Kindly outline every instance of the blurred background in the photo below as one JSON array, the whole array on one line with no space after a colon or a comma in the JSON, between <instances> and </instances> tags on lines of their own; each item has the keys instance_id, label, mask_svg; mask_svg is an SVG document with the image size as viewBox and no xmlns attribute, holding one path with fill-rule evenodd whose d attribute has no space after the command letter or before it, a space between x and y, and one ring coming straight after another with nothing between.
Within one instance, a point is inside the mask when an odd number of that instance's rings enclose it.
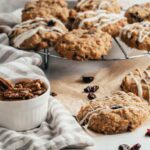
<instances>
[{"instance_id":1,"label":"blurred background","mask_svg":"<svg viewBox=\"0 0 150 150\"><path fill-rule=\"evenodd\" d=\"M0 12L10 12L16 9L24 6L25 2L30 1L32 0L0 0ZM129 7L129 6L134 4L135 3L142 3L143 1L143 0L119 0L123 8L124 7ZM149 2L150 0L144 0L144 3L145 2ZM67 0L70 1L75 1L73 0Z\"/></svg>"}]
</instances>

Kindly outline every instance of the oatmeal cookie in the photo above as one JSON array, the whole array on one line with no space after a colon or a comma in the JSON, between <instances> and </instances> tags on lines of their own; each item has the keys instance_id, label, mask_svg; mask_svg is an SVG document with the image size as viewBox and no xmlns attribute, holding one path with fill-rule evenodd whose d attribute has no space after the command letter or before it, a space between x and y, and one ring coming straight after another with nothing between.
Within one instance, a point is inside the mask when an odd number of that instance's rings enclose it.
<instances>
[{"instance_id":1,"label":"oatmeal cookie","mask_svg":"<svg viewBox=\"0 0 150 150\"><path fill-rule=\"evenodd\" d=\"M27 21L15 26L9 36L10 40L10 44L15 47L20 49L31 50L40 50L45 48L54 46L58 38L59 37L64 34L68 31L64 25L61 21L55 18L52 18L48 20L43 18L35 18L37 19Z\"/></svg>"},{"instance_id":2,"label":"oatmeal cookie","mask_svg":"<svg viewBox=\"0 0 150 150\"><path fill-rule=\"evenodd\" d=\"M137 5L137 4L131 7L126 11L125 15L128 19L128 22L131 23L146 21L150 21L150 1L149 3L145 3L140 5Z\"/></svg>"},{"instance_id":3,"label":"oatmeal cookie","mask_svg":"<svg viewBox=\"0 0 150 150\"><path fill-rule=\"evenodd\" d=\"M150 22L146 21L138 23L136 23L127 25L121 30L120 37L122 41L126 43L129 47L134 48L141 50L145 50L150 51Z\"/></svg>"},{"instance_id":4,"label":"oatmeal cookie","mask_svg":"<svg viewBox=\"0 0 150 150\"><path fill-rule=\"evenodd\" d=\"M78 113L77 118L79 122L82 126L85 126L90 129L98 133L109 134L114 134L132 131L133 130L140 126L148 117L150 112L148 103L142 100L138 97L132 93L126 93L120 91L116 93L109 97L104 98L100 100L94 101L92 101L81 107L80 111Z\"/></svg>"},{"instance_id":5,"label":"oatmeal cookie","mask_svg":"<svg viewBox=\"0 0 150 150\"><path fill-rule=\"evenodd\" d=\"M125 76L122 82L121 86L122 90L126 91L127 92L131 92L142 98L144 98L146 100L150 103L150 68L149 66L146 70L136 69Z\"/></svg>"},{"instance_id":6,"label":"oatmeal cookie","mask_svg":"<svg viewBox=\"0 0 150 150\"><path fill-rule=\"evenodd\" d=\"M115 37L119 35L121 28L127 24L127 19L123 16L119 14L112 13L108 13L105 11L99 10L97 11L87 11L79 13L78 13L72 26L72 28L77 28L90 29L92 27L100 28L103 31L108 33L112 36Z\"/></svg>"},{"instance_id":7,"label":"oatmeal cookie","mask_svg":"<svg viewBox=\"0 0 150 150\"><path fill-rule=\"evenodd\" d=\"M67 8L67 4L65 0L37 0L39 1L35 1L29 2L26 4L24 9L22 13L22 21L30 20L31 19L35 19L37 17L43 18L47 18L48 19L52 17L50 16L53 16L59 19L64 22L66 22L68 18L69 14L69 9Z\"/></svg>"},{"instance_id":8,"label":"oatmeal cookie","mask_svg":"<svg viewBox=\"0 0 150 150\"><path fill-rule=\"evenodd\" d=\"M76 10L79 11L95 10L96 10L100 9L105 10L109 12L120 13L121 9L120 5L119 5L117 0L79 0L76 6Z\"/></svg>"},{"instance_id":9,"label":"oatmeal cookie","mask_svg":"<svg viewBox=\"0 0 150 150\"><path fill-rule=\"evenodd\" d=\"M70 59L79 60L86 60L90 59L93 60L100 59L102 55L107 55L107 54L110 49L112 45L112 40L110 35L104 32L99 29L94 29L86 30L80 29L76 29L66 34L59 38L55 48L58 53L63 57Z\"/></svg>"}]
</instances>

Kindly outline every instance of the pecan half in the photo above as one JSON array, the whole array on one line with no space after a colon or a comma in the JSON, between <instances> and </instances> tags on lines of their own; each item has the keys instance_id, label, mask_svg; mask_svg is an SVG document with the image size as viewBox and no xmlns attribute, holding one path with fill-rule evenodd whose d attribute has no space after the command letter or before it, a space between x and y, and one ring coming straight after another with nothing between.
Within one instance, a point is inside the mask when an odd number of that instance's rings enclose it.
<instances>
[{"instance_id":1,"label":"pecan half","mask_svg":"<svg viewBox=\"0 0 150 150\"><path fill-rule=\"evenodd\" d=\"M30 89L25 89L21 88L23 89L15 89L9 90L3 93L3 95L2 95L5 100L10 100L8 99L15 100L24 100L29 99L34 97L34 95L32 94Z\"/></svg>"},{"instance_id":2,"label":"pecan half","mask_svg":"<svg viewBox=\"0 0 150 150\"><path fill-rule=\"evenodd\" d=\"M13 88L14 87L12 83L8 80L4 79L5 78L0 77L0 92L4 92L5 91Z\"/></svg>"}]
</instances>

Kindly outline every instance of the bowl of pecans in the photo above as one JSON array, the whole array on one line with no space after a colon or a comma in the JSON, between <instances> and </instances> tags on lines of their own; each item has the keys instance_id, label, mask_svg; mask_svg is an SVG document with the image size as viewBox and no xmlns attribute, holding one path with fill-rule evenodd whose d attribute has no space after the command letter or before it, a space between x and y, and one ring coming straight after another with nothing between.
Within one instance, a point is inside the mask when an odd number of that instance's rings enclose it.
<instances>
[{"instance_id":1,"label":"bowl of pecans","mask_svg":"<svg viewBox=\"0 0 150 150\"><path fill-rule=\"evenodd\" d=\"M35 78L37 77L29 78L14 78L10 80L0 77L0 126L11 129L12 130L19 131L23 131L27 130L32 129L38 126L46 119L48 110L48 105L50 94L50 87L49 82L47 79L40 77L42 78Z\"/></svg>"}]
</instances>

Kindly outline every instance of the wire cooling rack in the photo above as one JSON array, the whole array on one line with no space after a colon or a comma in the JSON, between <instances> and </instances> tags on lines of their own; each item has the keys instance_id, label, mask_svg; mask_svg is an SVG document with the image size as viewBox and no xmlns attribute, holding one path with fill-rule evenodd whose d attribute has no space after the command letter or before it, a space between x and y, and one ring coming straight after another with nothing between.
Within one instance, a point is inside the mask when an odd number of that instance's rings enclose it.
<instances>
[{"instance_id":1,"label":"wire cooling rack","mask_svg":"<svg viewBox=\"0 0 150 150\"><path fill-rule=\"evenodd\" d=\"M122 42L117 38L114 38L113 46L114 45L116 46L114 47L113 47L110 54L107 55L109 56L103 56L98 60L96 61L114 61L125 60L138 58L143 57L150 57L150 52L146 51L143 51L132 49L128 47ZM47 70L49 66L49 59L52 58L62 59L66 59L68 58L64 58L60 56L55 52L54 51L53 49L49 49L49 48L38 52L41 56L42 54L43 60L43 66L44 70Z\"/></svg>"},{"instance_id":2,"label":"wire cooling rack","mask_svg":"<svg viewBox=\"0 0 150 150\"><path fill-rule=\"evenodd\" d=\"M119 38L114 38L113 43L113 47L110 51L110 52L107 56L103 56L98 60L96 61L114 61L125 60L138 58L143 57L145 56L150 57L150 52L146 51L142 51L134 49L132 49L128 47L122 42L121 41ZM63 58L58 55L55 51L50 48L51 49L45 49L41 51L37 52L41 55L42 55L43 59L43 66L44 70L47 70L49 66L49 59L52 58L61 59L65 59L67 58ZM75 5L77 0L67 0L69 5L69 8L73 8ZM122 9L123 13L126 11L126 7L123 11Z\"/></svg>"}]
</instances>

